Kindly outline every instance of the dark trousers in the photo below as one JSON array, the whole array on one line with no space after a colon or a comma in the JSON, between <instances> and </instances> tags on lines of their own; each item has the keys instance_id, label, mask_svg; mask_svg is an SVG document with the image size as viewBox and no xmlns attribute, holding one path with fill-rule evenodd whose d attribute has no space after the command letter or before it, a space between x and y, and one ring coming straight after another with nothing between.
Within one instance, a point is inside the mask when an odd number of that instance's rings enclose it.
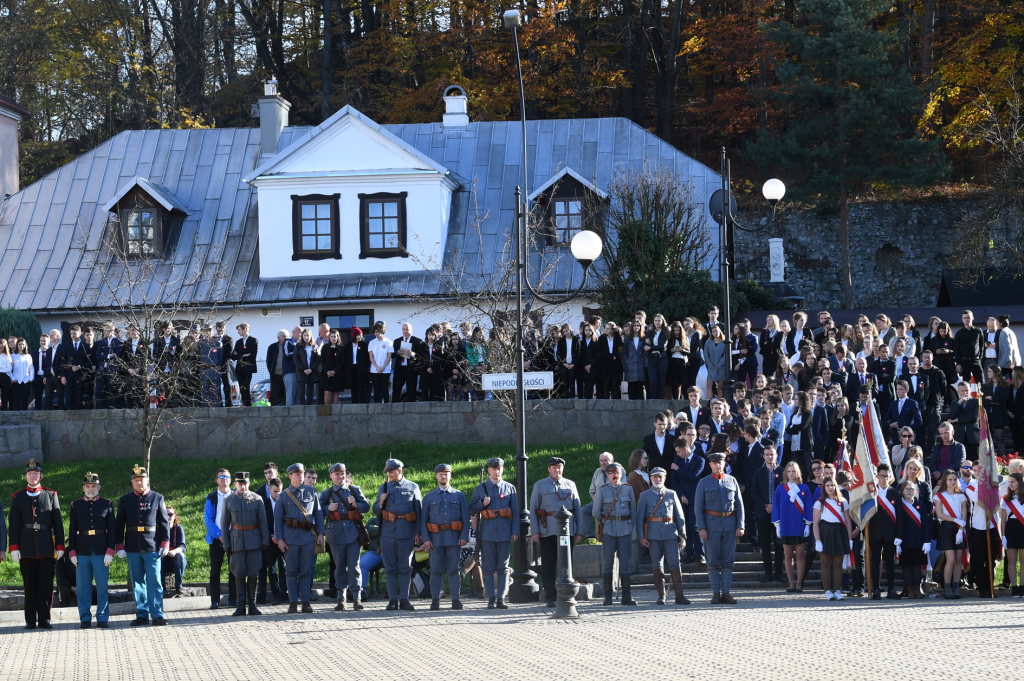
<instances>
[{"instance_id":1,"label":"dark trousers","mask_svg":"<svg viewBox=\"0 0 1024 681\"><path fill-rule=\"evenodd\" d=\"M922 413L923 419L923 428L922 426L924 452L931 452L938 436L938 427L941 422L940 411L938 404L934 406L926 406Z\"/></svg>"},{"instance_id":2,"label":"dark trousers","mask_svg":"<svg viewBox=\"0 0 1024 681\"><path fill-rule=\"evenodd\" d=\"M427 369L423 369L420 375L420 385L423 387L425 395L427 401L445 401L446 398L443 377L440 369L434 368L431 373L427 373Z\"/></svg>"},{"instance_id":3,"label":"dark trousers","mask_svg":"<svg viewBox=\"0 0 1024 681\"><path fill-rule=\"evenodd\" d=\"M236 369L236 376L238 380L240 396L240 399L243 406L251 406L252 404L250 389L253 374L254 373L246 368L240 369Z\"/></svg>"},{"instance_id":4,"label":"dark trousers","mask_svg":"<svg viewBox=\"0 0 1024 681\"><path fill-rule=\"evenodd\" d=\"M415 402L417 398L417 374L413 367L397 364L394 368L394 378L393 385L392 402L396 403L402 401L402 395L403 387L405 390L405 396L404 400L408 402Z\"/></svg>"},{"instance_id":5,"label":"dark trousers","mask_svg":"<svg viewBox=\"0 0 1024 681\"><path fill-rule=\"evenodd\" d=\"M771 517L766 515L765 517L756 519L756 523L760 540L763 569L766 575L780 577L785 575L783 561L784 551L779 543L774 526L771 521Z\"/></svg>"},{"instance_id":6,"label":"dark trousers","mask_svg":"<svg viewBox=\"0 0 1024 681\"><path fill-rule=\"evenodd\" d=\"M224 547L220 539L215 539L211 545L209 553L211 566L210 573L210 582L209 591L212 604L219 604L221 593L221 571L225 555ZM229 603L234 603L236 596L235 574L229 572Z\"/></svg>"},{"instance_id":7,"label":"dark trousers","mask_svg":"<svg viewBox=\"0 0 1024 681\"><path fill-rule=\"evenodd\" d=\"M570 370L559 364L555 389L556 393L554 397L557 399L570 399L574 397L575 383L575 369Z\"/></svg>"},{"instance_id":8,"label":"dark trousers","mask_svg":"<svg viewBox=\"0 0 1024 681\"><path fill-rule=\"evenodd\" d=\"M736 372L736 382L752 386L756 377L757 371L757 362L744 362L740 364L740 368Z\"/></svg>"},{"instance_id":9,"label":"dark trousers","mask_svg":"<svg viewBox=\"0 0 1024 681\"><path fill-rule=\"evenodd\" d=\"M980 594L987 598L990 593L988 544L985 531L968 528L967 533L967 540L970 553L970 575ZM989 528L989 537L991 542L993 562L999 559L1001 547L1001 540L995 528Z\"/></svg>"},{"instance_id":10,"label":"dark trousers","mask_svg":"<svg viewBox=\"0 0 1024 681\"><path fill-rule=\"evenodd\" d=\"M872 588L876 591L881 591L880 576L883 559L885 563L888 590L896 589L895 574L895 545L891 543L882 541L871 541L869 545L871 562L870 568Z\"/></svg>"},{"instance_id":11,"label":"dark trousers","mask_svg":"<svg viewBox=\"0 0 1024 681\"><path fill-rule=\"evenodd\" d=\"M628 398L631 400L641 400L645 399L645 381L630 381L628 384Z\"/></svg>"},{"instance_id":12,"label":"dark trousers","mask_svg":"<svg viewBox=\"0 0 1024 681\"><path fill-rule=\"evenodd\" d=\"M0 408L4 411L11 411L14 406L13 383L9 375L5 373L0 373Z\"/></svg>"},{"instance_id":13,"label":"dark trousers","mask_svg":"<svg viewBox=\"0 0 1024 681\"><path fill-rule=\"evenodd\" d=\"M26 624L32 626L38 623L49 622L50 618L50 611L53 595L55 572L55 558L23 558L19 565L24 585L24 605Z\"/></svg>"},{"instance_id":14,"label":"dark trousers","mask_svg":"<svg viewBox=\"0 0 1024 681\"><path fill-rule=\"evenodd\" d=\"M93 405L94 409L103 409L114 408L113 399L114 395L113 391L112 378L111 374L99 373L94 380L93 393Z\"/></svg>"},{"instance_id":15,"label":"dark trousers","mask_svg":"<svg viewBox=\"0 0 1024 681\"><path fill-rule=\"evenodd\" d=\"M35 403L34 409L38 411L43 409L43 401L44 389L43 378L37 375L32 383L33 395Z\"/></svg>"},{"instance_id":16,"label":"dark trousers","mask_svg":"<svg viewBox=\"0 0 1024 681\"><path fill-rule=\"evenodd\" d=\"M370 375L363 369L353 368L353 372L351 376L351 403L356 404L369 403L369 397ZM320 400L324 399L321 393Z\"/></svg>"},{"instance_id":17,"label":"dark trousers","mask_svg":"<svg viewBox=\"0 0 1024 681\"><path fill-rule=\"evenodd\" d=\"M582 366L578 371L576 377L576 394L578 399L594 399L595 376L593 372L593 366L591 372L587 372Z\"/></svg>"},{"instance_id":18,"label":"dark trousers","mask_svg":"<svg viewBox=\"0 0 1024 681\"><path fill-rule=\"evenodd\" d=\"M286 389L283 375L279 375L275 373L271 375L270 386L270 391L268 396L269 402L271 406L284 406L286 403Z\"/></svg>"},{"instance_id":19,"label":"dark trousers","mask_svg":"<svg viewBox=\"0 0 1024 681\"><path fill-rule=\"evenodd\" d=\"M981 362L973 362L971 363L962 363L961 368L960 377L965 381L970 383L972 375L977 383L980 384L985 380Z\"/></svg>"},{"instance_id":20,"label":"dark trousers","mask_svg":"<svg viewBox=\"0 0 1024 681\"><path fill-rule=\"evenodd\" d=\"M745 530L744 538L747 539L751 546L757 548L759 545L761 535L759 523L756 522L752 512L745 514L744 532ZM741 494L745 510L754 508L751 488L748 486Z\"/></svg>"},{"instance_id":21,"label":"dark trousers","mask_svg":"<svg viewBox=\"0 0 1024 681\"><path fill-rule=\"evenodd\" d=\"M683 504L684 516L686 526L687 538L686 546L684 552L689 563L696 558L704 555L704 547L696 523L696 516L694 510L691 495L688 499L692 502L689 504Z\"/></svg>"},{"instance_id":22,"label":"dark trousers","mask_svg":"<svg viewBox=\"0 0 1024 681\"><path fill-rule=\"evenodd\" d=\"M373 403L386 403L389 401L388 392L388 382L390 378L390 373L371 373L371 382L373 390L373 394L370 401Z\"/></svg>"},{"instance_id":23,"label":"dark trousers","mask_svg":"<svg viewBox=\"0 0 1024 681\"><path fill-rule=\"evenodd\" d=\"M266 601L268 579L273 596L282 600L286 598L285 570L284 557L277 545L271 542L266 551L263 551L261 567L258 576L257 600L262 602Z\"/></svg>"},{"instance_id":24,"label":"dark trousers","mask_svg":"<svg viewBox=\"0 0 1024 681\"><path fill-rule=\"evenodd\" d=\"M174 588L180 590L182 586L184 569L186 562L184 553L179 553L172 556L166 556L161 559L161 575L165 582L165 594L167 589L166 584L166 579L168 575L173 576L173 580Z\"/></svg>"},{"instance_id":25,"label":"dark trousers","mask_svg":"<svg viewBox=\"0 0 1024 681\"><path fill-rule=\"evenodd\" d=\"M223 405L227 407L234 407L232 399L230 378L226 367L221 370L220 376L221 386L223 394Z\"/></svg>"},{"instance_id":26,"label":"dark trousers","mask_svg":"<svg viewBox=\"0 0 1024 681\"><path fill-rule=\"evenodd\" d=\"M85 408L84 401L84 378L81 371L74 373L73 377L67 379L67 383L64 388L65 410L80 410Z\"/></svg>"},{"instance_id":27,"label":"dark trousers","mask_svg":"<svg viewBox=\"0 0 1024 681\"><path fill-rule=\"evenodd\" d=\"M554 601L558 598L555 586L557 575L558 536L553 535L540 537L541 567L543 586L546 596L547 601Z\"/></svg>"},{"instance_id":28,"label":"dark trousers","mask_svg":"<svg viewBox=\"0 0 1024 681\"><path fill-rule=\"evenodd\" d=\"M597 399L621 399L621 376L613 377L598 377L595 382L597 393Z\"/></svg>"},{"instance_id":29,"label":"dark trousers","mask_svg":"<svg viewBox=\"0 0 1024 681\"><path fill-rule=\"evenodd\" d=\"M311 405L316 404L316 388L318 384L311 381L297 383L299 402L300 405Z\"/></svg>"}]
</instances>

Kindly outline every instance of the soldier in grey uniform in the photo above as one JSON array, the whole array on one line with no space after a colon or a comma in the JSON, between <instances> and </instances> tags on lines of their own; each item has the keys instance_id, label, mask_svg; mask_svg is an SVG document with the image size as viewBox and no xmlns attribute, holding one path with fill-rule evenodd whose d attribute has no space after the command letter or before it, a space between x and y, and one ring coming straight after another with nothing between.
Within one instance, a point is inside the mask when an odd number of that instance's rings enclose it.
<instances>
[{"instance_id":1,"label":"soldier in grey uniform","mask_svg":"<svg viewBox=\"0 0 1024 681\"><path fill-rule=\"evenodd\" d=\"M460 599L461 572L460 567L461 548L469 542L469 515L468 504L464 493L450 486L451 468L450 464L440 464L434 469L438 486L423 498L420 531L421 536L425 538L423 546L429 553L431 600L430 610L438 610L443 575L448 574L453 610L463 609Z\"/></svg>"},{"instance_id":2,"label":"soldier in grey uniform","mask_svg":"<svg viewBox=\"0 0 1024 681\"><path fill-rule=\"evenodd\" d=\"M665 486L666 470L657 466L650 473L652 487L641 494L637 504L635 520L640 543L649 548L652 556L654 582L658 596L657 604L665 605L665 566L670 570L677 604L690 604L689 600L684 596L680 568L680 553L686 546L685 516L676 492Z\"/></svg>"},{"instance_id":3,"label":"soldier in grey uniform","mask_svg":"<svg viewBox=\"0 0 1024 681\"><path fill-rule=\"evenodd\" d=\"M736 600L730 594L735 555L736 538L744 535L744 510L739 483L733 476L724 473L725 455L721 453L713 453L706 456L713 475L700 479L695 495L695 518L701 539L704 543L710 580L714 594L710 603L736 604Z\"/></svg>"},{"instance_id":4,"label":"soldier in grey uniform","mask_svg":"<svg viewBox=\"0 0 1024 681\"><path fill-rule=\"evenodd\" d=\"M417 521L421 515L421 494L418 486L403 476L403 462L390 458L386 463L385 470L387 481L379 487L373 510L381 519L380 539L381 557L384 564L389 601L386 610L400 609L411 611L415 609L408 599L412 570L413 549L420 543L419 525Z\"/></svg>"},{"instance_id":5,"label":"soldier in grey uniform","mask_svg":"<svg viewBox=\"0 0 1024 681\"><path fill-rule=\"evenodd\" d=\"M593 514L598 524L598 534L603 546L603 556L602 560L605 594L604 605L612 605L613 593L613 572L616 553L618 557L622 605L633 606L638 605L631 597L631 590L629 568L636 505L631 485L622 483L623 469L619 463L611 463L604 471L608 479L608 483L598 488L594 497Z\"/></svg>"},{"instance_id":6,"label":"soldier in grey uniform","mask_svg":"<svg viewBox=\"0 0 1024 681\"><path fill-rule=\"evenodd\" d=\"M340 611L346 609L346 572L348 588L354 595L353 610L364 610L360 598L361 572L359 564L360 550L356 521L362 519L362 514L369 512L370 506L359 487L347 483L347 470L343 463L335 463L328 468L333 485L320 493L320 505L326 512L326 538L336 565L335 576L338 592L338 600L335 610Z\"/></svg>"},{"instance_id":7,"label":"soldier in grey uniform","mask_svg":"<svg viewBox=\"0 0 1024 681\"><path fill-rule=\"evenodd\" d=\"M507 589L507 578L512 543L518 539L519 517L519 504L516 489L512 484L502 479L504 461L500 458L492 458L487 461L488 480L476 486L469 505L470 515L480 515L477 530L477 550L483 574L485 593L489 600L488 609L507 609L504 599ZM495 587L495 573L497 577L497 587Z\"/></svg>"},{"instance_id":8,"label":"soldier in grey uniform","mask_svg":"<svg viewBox=\"0 0 1024 681\"><path fill-rule=\"evenodd\" d=\"M274 531L281 552L285 554L287 587L290 600L288 615L298 612L298 600L302 601L302 613L314 612L309 602L311 582L311 572L315 557L314 544L325 545L323 514L315 488L303 484L305 468L302 463L295 463L286 470L291 484L279 495L274 511Z\"/></svg>"},{"instance_id":9,"label":"soldier in grey uniform","mask_svg":"<svg viewBox=\"0 0 1024 681\"><path fill-rule=\"evenodd\" d=\"M269 545L270 535L266 516L265 503L262 497L249 491L249 472L235 472L234 477L236 493L227 497L224 502L224 526L222 536L224 550L229 559L229 570L235 577L238 590L238 606L232 616L245 616L248 603L248 615L262 615L255 603L258 575L262 562L262 555Z\"/></svg>"},{"instance_id":10,"label":"soldier in grey uniform","mask_svg":"<svg viewBox=\"0 0 1024 681\"><path fill-rule=\"evenodd\" d=\"M558 524L553 515L564 505L571 514L569 534L574 535L576 543L583 538L583 525L580 499L575 483L562 477L565 461L558 457L551 457L548 461L549 476L535 483L531 495L530 503L531 527L535 530L531 539L540 545L542 565L542 571L547 607L555 607L557 598L555 583L557 575L558 531Z\"/></svg>"}]
</instances>

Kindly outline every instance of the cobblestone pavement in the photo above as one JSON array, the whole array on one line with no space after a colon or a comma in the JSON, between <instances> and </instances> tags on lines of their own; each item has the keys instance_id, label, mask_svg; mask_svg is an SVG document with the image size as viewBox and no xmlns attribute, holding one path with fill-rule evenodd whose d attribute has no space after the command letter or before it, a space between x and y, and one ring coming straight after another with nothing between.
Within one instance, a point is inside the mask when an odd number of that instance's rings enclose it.
<instances>
[{"instance_id":1,"label":"cobblestone pavement","mask_svg":"<svg viewBox=\"0 0 1024 681\"><path fill-rule=\"evenodd\" d=\"M53 631L23 631L19 625L0 627L0 679L24 681L134 679L167 680L388 679L516 679L741 679L745 681L823 679L975 680L1015 677L1024 645L1024 603L1021 599L877 602L855 599L833 604L816 595L789 596L766 592L740 592L737 606L710 606L707 594L695 594L691 606L655 606L652 590L635 590L638 608L582 603L578 621L550 620L550 611L538 605L512 606L509 611L487 610L483 601L466 599L467 610L428 612L428 601L416 600L416 613L384 613L384 600L371 600L363 613L333 613L334 602L315 602L316 615L284 616L285 606L266 606L262 618L232 618L228 609L170 613L168 628L130 628L130 616L113 617L111 630L79 630L77 623L58 623Z\"/></svg>"}]
</instances>

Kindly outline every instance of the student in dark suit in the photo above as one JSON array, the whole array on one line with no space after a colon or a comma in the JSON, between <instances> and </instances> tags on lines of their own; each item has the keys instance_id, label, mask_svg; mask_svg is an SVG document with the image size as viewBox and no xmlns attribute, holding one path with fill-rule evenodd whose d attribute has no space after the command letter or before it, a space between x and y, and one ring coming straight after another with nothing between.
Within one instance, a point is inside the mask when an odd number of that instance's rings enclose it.
<instances>
[{"instance_id":1,"label":"student in dark suit","mask_svg":"<svg viewBox=\"0 0 1024 681\"><path fill-rule=\"evenodd\" d=\"M767 377L774 375L777 368L784 337L779 328L779 319L775 314L767 315L765 328L761 331L759 353L762 357L762 367L761 372Z\"/></svg>"},{"instance_id":2,"label":"student in dark suit","mask_svg":"<svg viewBox=\"0 0 1024 681\"><path fill-rule=\"evenodd\" d=\"M425 338L420 359L420 386L423 391L427 401L445 401L445 381L448 368L448 362L445 344L437 326L430 326L425 333Z\"/></svg>"},{"instance_id":3,"label":"student in dark suit","mask_svg":"<svg viewBox=\"0 0 1024 681\"><path fill-rule=\"evenodd\" d=\"M890 468L886 463L880 463L876 469L878 509L873 515L869 522L868 532L871 563L872 600L881 600L880 574L881 562L885 563L888 591L887 599L898 600L902 597L897 592L895 586L895 574L897 526L896 504L899 503L899 496L895 488L889 484L894 481Z\"/></svg>"},{"instance_id":4,"label":"student in dark suit","mask_svg":"<svg viewBox=\"0 0 1024 681\"><path fill-rule=\"evenodd\" d=\"M978 460L978 449L980 441L979 412L978 400L971 397L969 383L961 382L957 387L959 400L950 406L947 417L949 422L953 422L954 432L954 439L965 446L967 458L973 462Z\"/></svg>"},{"instance_id":5,"label":"student in dark suit","mask_svg":"<svg viewBox=\"0 0 1024 681\"><path fill-rule=\"evenodd\" d=\"M256 361L258 354L258 339L249 336L249 324L244 322L237 325L236 330L240 333L240 338L235 344L231 357L236 361L235 372L238 380L242 406L251 406L252 402L250 390L252 378L256 371Z\"/></svg>"},{"instance_id":6,"label":"student in dark suit","mask_svg":"<svg viewBox=\"0 0 1024 681\"><path fill-rule=\"evenodd\" d=\"M775 490L782 482L782 468L777 465L775 446L767 445L761 451L762 461L760 466L752 466L753 462L748 460L749 476L749 486L754 520L757 525L764 574L760 583L768 583L782 578L784 572L783 553L775 527L772 522L772 514Z\"/></svg>"},{"instance_id":7,"label":"student in dark suit","mask_svg":"<svg viewBox=\"0 0 1024 681\"><path fill-rule=\"evenodd\" d=\"M219 338L222 345L220 373L223 393L223 404L227 407L234 407L231 390L231 380L229 368L233 350L233 338L225 333L225 327L226 325L224 321L218 321L215 326L215 331L214 338Z\"/></svg>"},{"instance_id":8,"label":"student in dark suit","mask_svg":"<svg viewBox=\"0 0 1024 681\"><path fill-rule=\"evenodd\" d=\"M648 456L649 466L662 468L669 470L675 456L674 443L677 437L668 432L668 424L666 416L659 412L654 419L654 433L646 435L643 441L643 449Z\"/></svg>"},{"instance_id":9,"label":"student in dark suit","mask_svg":"<svg viewBox=\"0 0 1024 681\"><path fill-rule=\"evenodd\" d=\"M930 397L931 386L927 375L921 373L919 366L919 361L917 357L911 357L906 359L906 365L907 371L897 378L907 381L908 387L908 397L916 401L921 409L923 419L927 403Z\"/></svg>"},{"instance_id":10,"label":"student in dark suit","mask_svg":"<svg viewBox=\"0 0 1024 681\"><path fill-rule=\"evenodd\" d=\"M263 561L259 576L256 601L259 604L265 603L267 595L267 583L268 577L273 598L273 605L280 605L287 597L287 587L285 577L285 570L284 555L278 547L278 537L272 535L271 540L263 554ZM267 516L268 527L272 527L275 507L282 489L282 481L275 476L266 483L266 494L262 496Z\"/></svg>"},{"instance_id":11,"label":"student in dark suit","mask_svg":"<svg viewBox=\"0 0 1024 681\"><path fill-rule=\"evenodd\" d=\"M88 346L81 337L81 329L77 324L71 326L69 330L70 340L64 343L61 353L61 382L65 387L65 408L69 410L79 410L84 408L85 373L91 366Z\"/></svg>"},{"instance_id":12,"label":"student in dark suit","mask_svg":"<svg viewBox=\"0 0 1024 681\"><path fill-rule=\"evenodd\" d=\"M321 370L319 348L314 341L310 329L303 329L299 341L295 346L294 357L298 395L300 405L312 405L316 403L316 386L320 379Z\"/></svg>"},{"instance_id":13,"label":"student in dark suit","mask_svg":"<svg viewBox=\"0 0 1024 681\"><path fill-rule=\"evenodd\" d=\"M424 345L422 340L412 335L413 326L408 322L402 324L402 334L393 341L394 353L392 402L397 403L401 401L403 388L405 389L405 402L417 402L417 380Z\"/></svg>"},{"instance_id":14,"label":"student in dark suit","mask_svg":"<svg viewBox=\"0 0 1024 681\"><path fill-rule=\"evenodd\" d=\"M130 326L127 333L128 337L120 347L118 362L118 379L120 383L120 392L124 396L126 408L141 408L149 397L149 374L148 370L149 358L148 348L141 341L137 327Z\"/></svg>"},{"instance_id":15,"label":"student in dark suit","mask_svg":"<svg viewBox=\"0 0 1024 681\"><path fill-rule=\"evenodd\" d=\"M886 413L892 401L895 397L896 366L894 361L889 358L889 349L887 345L879 347L879 358L874 362L873 372L878 376L879 382L877 399L879 404L880 413Z\"/></svg>"},{"instance_id":16,"label":"student in dark suit","mask_svg":"<svg viewBox=\"0 0 1024 681\"><path fill-rule=\"evenodd\" d=\"M681 411L685 413L693 425L698 428L703 424L709 424L713 418L710 409L704 406L701 401L701 391L699 387L695 386L691 386L687 392L688 404L682 407Z\"/></svg>"},{"instance_id":17,"label":"student in dark suit","mask_svg":"<svg viewBox=\"0 0 1024 681\"><path fill-rule=\"evenodd\" d=\"M556 377L555 398L568 399L574 396L577 368L581 359L579 340L575 337L571 324L565 323L560 330L562 336L558 341L555 347L555 356L557 364Z\"/></svg>"},{"instance_id":18,"label":"student in dark suit","mask_svg":"<svg viewBox=\"0 0 1024 681\"><path fill-rule=\"evenodd\" d=\"M49 371L46 376L42 406L42 410L64 410L64 387L60 380L61 352L62 347L60 330L52 329L49 336Z\"/></svg>"},{"instance_id":19,"label":"student in dark suit","mask_svg":"<svg viewBox=\"0 0 1024 681\"><path fill-rule=\"evenodd\" d=\"M368 352L368 346L363 333L359 327L350 327L350 343L343 346L341 354L341 366L343 374L343 385L351 389L351 399L353 404L369 402L370 374L371 363Z\"/></svg>"},{"instance_id":20,"label":"student in dark suit","mask_svg":"<svg viewBox=\"0 0 1024 681\"><path fill-rule=\"evenodd\" d=\"M608 322L605 326L605 334L596 340L597 358L596 379L597 399L621 399L621 386L623 370L620 352L622 340L616 326L613 322Z\"/></svg>"},{"instance_id":21,"label":"student in dark suit","mask_svg":"<svg viewBox=\"0 0 1024 681\"><path fill-rule=\"evenodd\" d=\"M909 389L909 384L903 380L898 380L896 384L896 398L890 405L882 421L883 430L891 445L899 444L899 432L904 427L909 427L914 430L916 439L920 439L921 434L920 430L923 422L918 403L907 396Z\"/></svg>"},{"instance_id":22,"label":"student in dark suit","mask_svg":"<svg viewBox=\"0 0 1024 681\"><path fill-rule=\"evenodd\" d=\"M579 399L593 399L597 374L598 354L598 342L591 325L587 324L582 327L582 333L579 339L579 348L580 358L577 365L576 378L576 394Z\"/></svg>"},{"instance_id":23,"label":"student in dark suit","mask_svg":"<svg viewBox=\"0 0 1024 681\"><path fill-rule=\"evenodd\" d=\"M114 325L108 322L103 325L101 338L94 343L94 361L96 368L95 386L93 396L95 409L115 408L118 391L116 384L116 361L122 341L114 333Z\"/></svg>"},{"instance_id":24,"label":"student in dark suit","mask_svg":"<svg viewBox=\"0 0 1024 681\"><path fill-rule=\"evenodd\" d=\"M41 334L39 341L39 347L31 353L33 365L33 392L36 410L43 410L47 408L44 404L44 393L47 382L52 380L51 373L51 358L52 354L49 347L50 340L48 334Z\"/></svg>"},{"instance_id":25,"label":"student in dark suit","mask_svg":"<svg viewBox=\"0 0 1024 681\"><path fill-rule=\"evenodd\" d=\"M813 432L815 457L826 461L831 450L830 435L830 421L834 409L826 404L826 393L820 388L814 392L816 402L813 408Z\"/></svg>"},{"instance_id":26,"label":"student in dark suit","mask_svg":"<svg viewBox=\"0 0 1024 681\"><path fill-rule=\"evenodd\" d=\"M671 489L676 492L683 507L688 533L683 559L687 563L692 563L698 560L704 561L704 547L697 528L695 510L695 501L697 486L701 479L711 473L704 457L694 453L686 438L682 436L673 443L675 454L670 469Z\"/></svg>"},{"instance_id":27,"label":"student in dark suit","mask_svg":"<svg viewBox=\"0 0 1024 681\"><path fill-rule=\"evenodd\" d=\"M783 467L791 461L796 462L801 469L801 479L810 479L810 466L815 444L814 440L812 402L810 395L805 392L798 392L794 400L797 405L784 432L792 437L789 444L785 449L782 462Z\"/></svg>"},{"instance_id":28,"label":"student in dark suit","mask_svg":"<svg viewBox=\"0 0 1024 681\"><path fill-rule=\"evenodd\" d=\"M1024 443L1024 366L1016 366L1013 370L1006 405L1007 417L1014 445L1019 450L1023 448L1020 443Z\"/></svg>"},{"instance_id":29,"label":"student in dark suit","mask_svg":"<svg viewBox=\"0 0 1024 681\"><path fill-rule=\"evenodd\" d=\"M737 353L732 355L737 382L743 383L749 380L749 385L753 386L758 370L757 356L758 348L757 337L750 332L750 323L749 319L744 319L733 328L738 332L732 340L732 350Z\"/></svg>"}]
</instances>

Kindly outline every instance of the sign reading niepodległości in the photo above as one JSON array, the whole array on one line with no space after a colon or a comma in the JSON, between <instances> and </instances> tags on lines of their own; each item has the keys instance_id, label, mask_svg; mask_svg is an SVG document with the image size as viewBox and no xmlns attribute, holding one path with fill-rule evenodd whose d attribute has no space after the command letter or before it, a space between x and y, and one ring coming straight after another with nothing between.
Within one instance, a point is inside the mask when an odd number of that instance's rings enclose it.
<instances>
[{"instance_id":1,"label":"sign reading niepodleg\u0142o\u015bci","mask_svg":"<svg viewBox=\"0 0 1024 681\"><path fill-rule=\"evenodd\" d=\"M500 373L498 374L482 374L482 389L487 390L515 390L517 386L517 373ZM524 390L550 390L554 388L553 372L524 372Z\"/></svg>"}]
</instances>

